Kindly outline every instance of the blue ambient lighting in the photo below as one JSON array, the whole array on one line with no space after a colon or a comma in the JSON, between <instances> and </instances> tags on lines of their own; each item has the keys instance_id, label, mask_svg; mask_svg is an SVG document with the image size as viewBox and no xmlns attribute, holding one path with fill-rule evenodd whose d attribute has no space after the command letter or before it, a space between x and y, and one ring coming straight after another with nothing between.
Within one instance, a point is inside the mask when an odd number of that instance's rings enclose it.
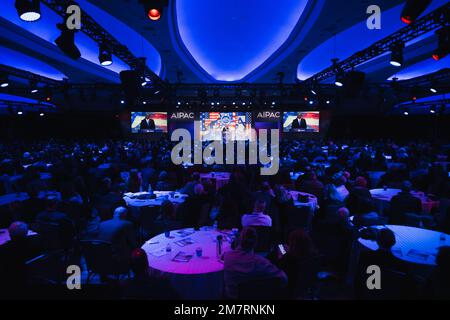
<instances>
[{"instance_id":1,"label":"blue ambient lighting","mask_svg":"<svg viewBox=\"0 0 450 320\"><path fill-rule=\"evenodd\" d=\"M307 4L308 0L285 0L276 2L269 0L217 0L213 1L207 0L176 1L176 17L179 34L183 44L198 64L210 75L215 79L221 81L237 81L242 79L261 65L287 40L300 18Z\"/></svg>"}]
</instances>

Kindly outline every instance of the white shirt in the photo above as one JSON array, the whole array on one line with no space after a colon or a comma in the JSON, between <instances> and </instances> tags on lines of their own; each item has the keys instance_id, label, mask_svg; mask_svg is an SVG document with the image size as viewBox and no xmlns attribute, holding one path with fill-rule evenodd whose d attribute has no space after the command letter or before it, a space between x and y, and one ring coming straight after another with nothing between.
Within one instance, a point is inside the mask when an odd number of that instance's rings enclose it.
<instances>
[{"instance_id":1,"label":"white shirt","mask_svg":"<svg viewBox=\"0 0 450 320\"><path fill-rule=\"evenodd\" d=\"M271 227L272 225L272 221L271 217L267 215L262 212L253 212L255 213L247 214L243 215L241 221L243 227L254 226L264 226Z\"/></svg>"}]
</instances>

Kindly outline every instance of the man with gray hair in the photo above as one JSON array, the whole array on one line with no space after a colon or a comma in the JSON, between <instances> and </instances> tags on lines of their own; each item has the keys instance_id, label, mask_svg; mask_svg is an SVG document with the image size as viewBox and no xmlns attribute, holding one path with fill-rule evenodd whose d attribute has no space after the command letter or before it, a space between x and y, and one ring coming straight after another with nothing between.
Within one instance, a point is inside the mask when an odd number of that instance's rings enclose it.
<instances>
[{"instance_id":1,"label":"man with gray hair","mask_svg":"<svg viewBox=\"0 0 450 320\"><path fill-rule=\"evenodd\" d=\"M137 247L134 231L133 224L126 220L128 211L126 207L117 207L114 211L113 219L102 221L99 225L96 239L99 240L111 243L114 251L119 259L129 259L131 251Z\"/></svg>"}]
</instances>

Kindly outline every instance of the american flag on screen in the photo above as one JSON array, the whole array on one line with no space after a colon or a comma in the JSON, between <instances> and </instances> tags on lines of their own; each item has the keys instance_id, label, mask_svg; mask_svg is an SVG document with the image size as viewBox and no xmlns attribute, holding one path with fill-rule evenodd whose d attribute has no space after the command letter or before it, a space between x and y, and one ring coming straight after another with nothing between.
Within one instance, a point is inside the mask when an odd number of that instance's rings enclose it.
<instances>
[{"instance_id":1,"label":"american flag on screen","mask_svg":"<svg viewBox=\"0 0 450 320\"><path fill-rule=\"evenodd\" d=\"M231 131L239 130L245 134L245 132L251 129L251 125L252 117L250 112L205 112L200 114L202 136L203 136L205 140L214 140L222 138L222 130L225 126Z\"/></svg>"}]
</instances>

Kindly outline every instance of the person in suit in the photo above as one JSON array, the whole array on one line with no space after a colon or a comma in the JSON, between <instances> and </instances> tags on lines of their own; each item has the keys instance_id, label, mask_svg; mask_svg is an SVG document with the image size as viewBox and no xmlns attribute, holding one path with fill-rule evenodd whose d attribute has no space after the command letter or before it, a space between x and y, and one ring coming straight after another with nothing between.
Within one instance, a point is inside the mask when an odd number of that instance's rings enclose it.
<instances>
[{"instance_id":1,"label":"person in suit","mask_svg":"<svg viewBox=\"0 0 450 320\"><path fill-rule=\"evenodd\" d=\"M387 228L383 228L377 234L376 241L378 245L378 249L374 251L370 250L361 252L359 259L357 277L355 282L357 295L359 295L365 290L367 290L366 281L368 276L367 269L370 266L375 265L379 267L382 274L388 272L395 272L407 275L409 274L409 268L406 262L398 258L392 253L392 249L396 242L396 238L394 232Z\"/></svg>"},{"instance_id":2,"label":"person in suit","mask_svg":"<svg viewBox=\"0 0 450 320\"><path fill-rule=\"evenodd\" d=\"M239 246L234 250L228 251L224 253L224 269L225 291L228 298L235 299L238 297L238 290L239 284L254 280L263 279L270 279L275 278L279 279L282 283L287 284L287 277L285 273L274 265L267 259L253 252L257 243L257 233L255 229L251 227L243 229L240 235Z\"/></svg>"},{"instance_id":3,"label":"person in suit","mask_svg":"<svg viewBox=\"0 0 450 320\"><path fill-rule=\"evenodd\" d=\"M307 128L307 124L305 119L303 118L301 113L298 113L298 114L297 118L293 120L291 127L291 129L297 129L306 130Z\"/></svg>"},{"instance_id":4,"label":"person in suit","mask_svg":"<svg viewBox=\"0 0 450 320\"><path fill-rule=\"evenodd\" d=\"M94 201L94 208L96 209L97 213L101 220L105 220L110 219L113 215L114 210L118 207L125 206L126 204L117 185L113 185L111 179L107 177L102 180L101 184L101 188L102 192L98 195Z\"/></svg>"},{"instance_id":5,"label":"person in suit","mask_svg":"<svg viewBox=\"0 0 450 320\"><path fill-rule=\"evenodd\" d=\"M43 252L39 237L37 236L28 236L28 226L25 222L17 221L11 224L8 229L10 240L0 247L0 287L2 287L0 298L4 293L8 299L10 299L17 295L17 297L23 297L27 283L28 283L26 263L29 260L39 255Z\"/></svg>"},{"instance_id":6,"label":"person in suit","mask_svg":"<svg viewBox=\"0 0 450 320\"><path fill-rule=\"evenodd\" d=\"M155 130L156 126L155 127L155 123L153 119L151 119L151 113L146 113L146 115L145 119L142 120L140 124L140 131L147 130Z\"/></svg>"},{"instance_id":7,"label":"person in suit","mask_svg":"<svg viewBox=\"0 0 450 320\"><path fill-rule=\"evenodd\" d=\"M119 207L115 209L113 218L100 223L97 231L96 240L99 240L111 243L116 258L122 261L128 261L128 260L133 249L137 248L137 243L135 237L133 225L130 221L126 221L127 211L126 207Z\"/></svg>"},{"instance_id":8,"label":"person in suit","mask_svg":"<svg viewBox=\"0 0 450 320\"><path fill-rule=\"evenodd\" d=\"M405 213L411 213L420 214L422 211L422 204L419 198L415 197L411 194L412 186L411 182L405 180L402 184L401 192L396 195L391 199L390 204L390 219L392 224L405 224Z\"/></svg>"},{"instance_id":9,"label":"person in suit","mask_svg":"<svg viewBox=\"0 0 450 320\"><path fill-rule=\"evenodd\" d=\"M372 199L371 193L367 187L367 181L364 177L360 176L355 179L354 185L349 189L349 195L346 200L346 206L352 214L360 213L362 209L361 206L361 202L365 199Z\"/></svg>"}]
</instances>

